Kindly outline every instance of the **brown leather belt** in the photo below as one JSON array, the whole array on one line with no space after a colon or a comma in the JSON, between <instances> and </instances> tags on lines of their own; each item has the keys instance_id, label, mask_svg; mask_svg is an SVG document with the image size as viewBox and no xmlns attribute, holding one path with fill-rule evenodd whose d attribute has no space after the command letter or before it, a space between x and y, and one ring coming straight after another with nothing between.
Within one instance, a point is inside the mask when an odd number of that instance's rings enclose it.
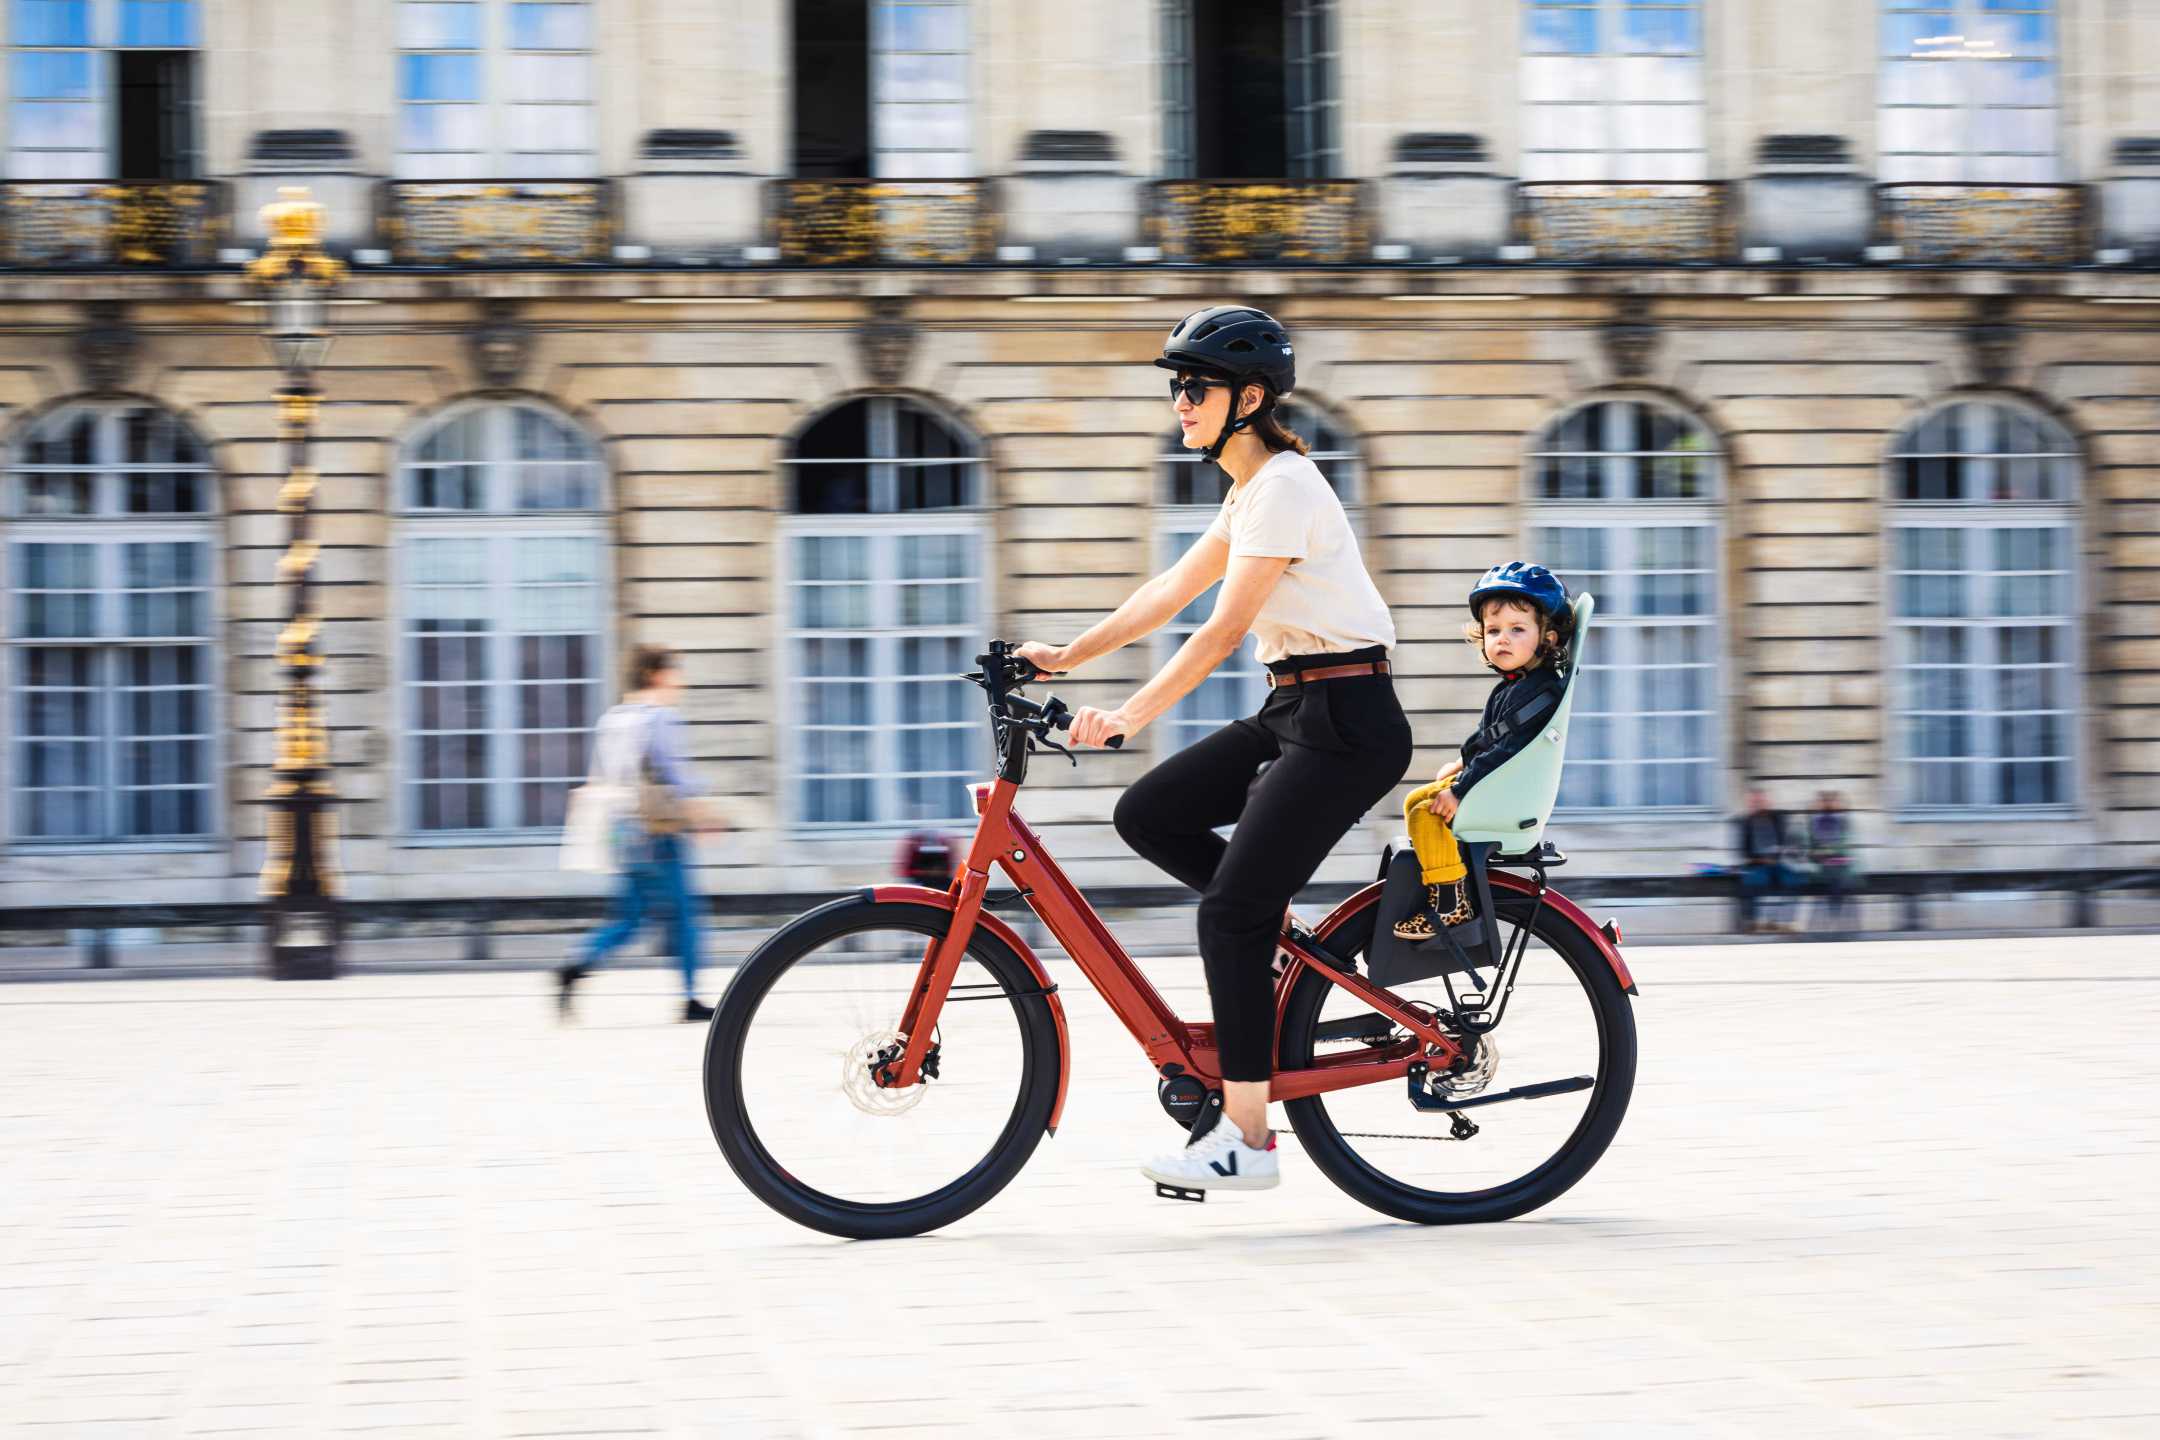
<instances>
[{"instance_id":1,"label":"brown leather belt","mask_svg":"<svg viewBox=\"0 0 2160 1440\"><path fill-rule=\"evenodd\" d=\"M1372 662L1326 667L1282 674L1271 671L1267 672L1267 688L1293 687L1304 683L1369 675L1386 675L1391 673L1389 661L1382 660Z\"/></svg>"}]
</instances>

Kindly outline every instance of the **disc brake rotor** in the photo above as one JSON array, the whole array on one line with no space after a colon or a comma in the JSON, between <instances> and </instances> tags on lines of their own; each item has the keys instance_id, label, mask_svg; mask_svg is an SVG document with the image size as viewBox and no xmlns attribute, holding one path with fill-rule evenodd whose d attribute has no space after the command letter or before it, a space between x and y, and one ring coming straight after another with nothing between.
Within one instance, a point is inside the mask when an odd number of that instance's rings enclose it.
<instances>
[{"instance_id":1,"label":"disc brake rotor","mask_svg":"<svg viewBox=\"0 0 2160 1440\"><path fill-rule=\"evenodd\" d=\"M1428 1087L1432 1093L1446 1099L1465 1100L1480 1094L1489 1087L1496 1073L1498 1063L1497 1046L1492 1034L1476 1036L1471 1062L1464 1070L1457 1072L1435 1071L1429 1076Z\"/></svg>"},{"instance_id":2,"label":"disc brake rotor","mask_svg":"<svg viewBox=\"0 0 2160 1440\"><path fill-rule=\"evenodd\" d=\"M878 1085L874 1071L889 1062L885 1052L891 1051L895 1057L905 1042L899 1032L888 1028L871 1032L845 1051L842 1058L841 1089L857 1111L874 1116L895 1116L906 1112L922 1101L928 1087L925 1079L903 1088L891 1088Z\"/></svg>"}]
</instances>

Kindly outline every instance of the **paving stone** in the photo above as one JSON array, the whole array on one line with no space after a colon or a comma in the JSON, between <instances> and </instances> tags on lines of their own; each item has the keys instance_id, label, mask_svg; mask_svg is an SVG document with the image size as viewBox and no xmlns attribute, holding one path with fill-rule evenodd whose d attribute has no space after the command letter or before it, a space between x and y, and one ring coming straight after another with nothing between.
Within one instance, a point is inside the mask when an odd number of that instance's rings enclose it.
<instances>
[{"instance_id":1,"label":"paving stone","mask_svg":"<svg viewBox=\"0 0 2160 1440\"><path fill-rule=\"evenodd\" d=\"M697 1085L702 1032L673 1024L664 972L596 976L574 1027L556 1025L543 977L513 973L359 976L316 987L227 978L0 986L10 1062L0 1076L0 1411L26 1435L391 1434L761 1436L1337 1436L1354 1419L1509 1436L2147 1436L2160 1427L2160 1143L2149 1120L2150 1036L2160 1024L2160 945L2113 938L1637 950L1642 1073L1627 1125L1592 1176L1547 1210L1505 1226L1428 1230L1374 1216L1323 1182L1288 1139L1282 1189L1183 1207L1156 1202L1132 1167L1174 1138L1133 1044L1062 961L1076 1072L1064 1124L1005 1193L945 1233L912 1241L857 1245L795 1229L743 1193L711 1142ZM1205 1005L1190 963L1150 962L1169 1000L1187 1014Z\"/></svg>"}]
</instances>

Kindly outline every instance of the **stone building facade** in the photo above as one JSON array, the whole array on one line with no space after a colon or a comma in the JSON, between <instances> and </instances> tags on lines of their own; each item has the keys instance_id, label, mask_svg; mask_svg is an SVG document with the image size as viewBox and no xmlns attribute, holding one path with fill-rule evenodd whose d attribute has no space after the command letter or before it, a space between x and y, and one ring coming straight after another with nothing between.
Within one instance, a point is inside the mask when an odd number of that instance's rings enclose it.
<instances>
[{"instance_id":1,"label":"stone building facade","mask_svg":"<svg viewBox=\"0 0 2160 1440\"><path fill-rule=\"evenodd\" d=\"M272 366L241 263L262 244L254 212L283 185L310 186L353 268L338 297L317 450L327 704L351 896L556 894L552 828L630 644L660 640L685 653L695 758L743 824L704 850L704 888L781 896L881 877L904 830L954 827L987 750L972 690L949 681L988 636L1062 639L1117 602L1204 525L1220 483L1168 451L1172 417L1151 357L1176 316L1231 297L1267 306L1296 331L1303 426L1349 507L1402 634L1397 673L1420 740L1413 782L1461 742L1487 685L1458 635L1468 583L1495 560L1535 554L1600 595L1601 622L1557 835L1583 866L1638 875L1728 859L1726 818L1751 784L1796 807L1841 790L1875 867L2152 866L2160 854L2160 86L2160 2L1339 0L930 3L58 0L11 10L0 275L1 904L248 898L262 859L284 529ZM1039 767L1024 807L1084 882L1151 882L1106 824L1120 786L1259 692L1248 659L1123 753ZM1119 700L1167 651L1143 644L1057 686L1075 704ZM1354 879L1400 820L1378 814L1325 873Z\"/></svg>"}]
</instances>

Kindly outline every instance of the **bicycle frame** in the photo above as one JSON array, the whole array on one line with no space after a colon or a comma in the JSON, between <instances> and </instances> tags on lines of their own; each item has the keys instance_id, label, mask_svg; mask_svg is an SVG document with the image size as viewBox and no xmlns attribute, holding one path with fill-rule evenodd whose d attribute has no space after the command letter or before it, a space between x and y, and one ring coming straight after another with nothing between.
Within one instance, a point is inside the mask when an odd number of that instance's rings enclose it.
<instances>
[{"instance_id":1,"label":"bicycle frame","mask_svg":"<svg viewBox=\"0 0 2160 1440\"><path fill-rule=\"evenodd\" d=\"M1222 1084L1213 1024L1187 1022L1177 1017L1013 806L1019 786L1005 777L975 790L980 821L960 875L947 893L911 886L875 887L876 898L949 903L954 917L945 934L930 941L899 1025L908 1042L889 1082L896 1088L917 1083L940 1013L977 924L993 867L1006 874L1162 1074L1175 1065L1212 1088ZM1461 1055L1461 1046L1428 1017L1285 934L1279 942L1297 962L1278 985L1278 1010L1301 966L1313 968L1409 1034L1389 1043L1330 1055L1308 1068L1275 1072L1271 1098L1284 1101L1405 1077L1415 1062L1443 1070ZM1316 934L1323 939L1378 895L1377 885L1339 906Z\"/></svg>"}]
</instances>

